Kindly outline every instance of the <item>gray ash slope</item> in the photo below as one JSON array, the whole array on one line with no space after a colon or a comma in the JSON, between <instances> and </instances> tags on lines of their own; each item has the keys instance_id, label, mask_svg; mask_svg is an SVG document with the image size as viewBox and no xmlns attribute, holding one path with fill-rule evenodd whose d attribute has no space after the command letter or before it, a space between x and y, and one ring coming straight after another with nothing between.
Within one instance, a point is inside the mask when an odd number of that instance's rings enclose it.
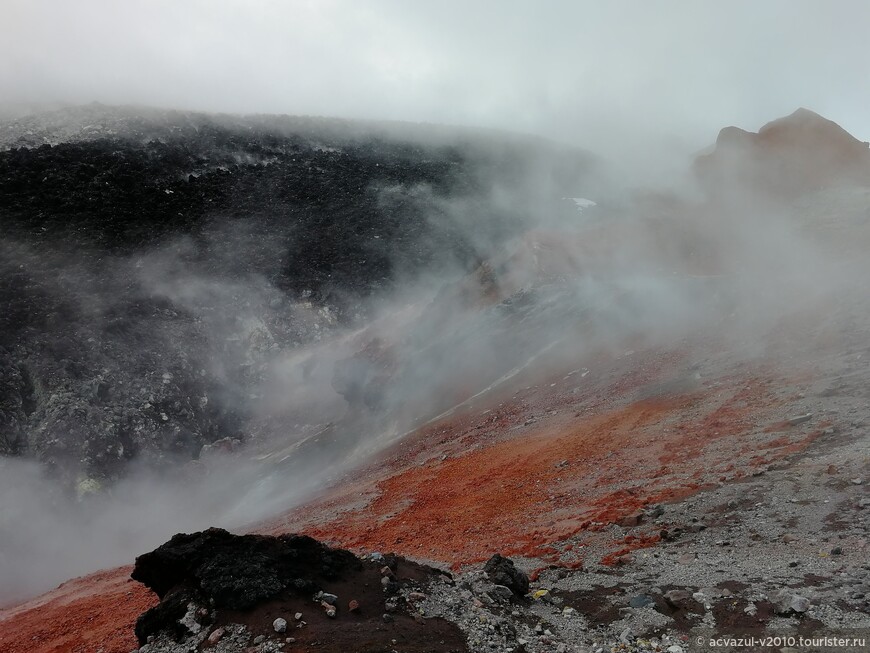
<instances>
[{"instance_id":1,"label":"gray ash slope","mask_svg":"<svg viewBox=\"0 0 870 653\"><path fill-rule=\"evenodd\" d=\"M0 125L0 426L0 454L37 459L81 492L123 475L131 461L184 462L196 458L204 445L225 439L244 439L257 391L276 352L287 351L364 320L369 307L407 281L469 270L521 229L531 206L558 217L574 209L560 198L586 192L596 164L588 154L529 138L435 127L272 116L239 117L93 105L22 117ZM545 196L538 181L548 178Z\"/></svg>"}]
</instances>

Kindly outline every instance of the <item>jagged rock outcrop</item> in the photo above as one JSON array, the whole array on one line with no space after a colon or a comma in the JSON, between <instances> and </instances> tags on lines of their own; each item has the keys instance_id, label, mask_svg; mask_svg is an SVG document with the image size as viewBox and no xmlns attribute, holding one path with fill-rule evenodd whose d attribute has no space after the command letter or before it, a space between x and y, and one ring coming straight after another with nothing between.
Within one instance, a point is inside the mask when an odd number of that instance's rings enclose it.
<instances>
[{"instance_id":1,"label":"jagged rock outcrop","mask_svg":"<svg viewBox=\"0 0 870 653\"><path fill-rule=\"evenodd\" d=\"M397 637L408 638L411 651L466 651L458 627L442 619L425 619L408 604L425 581L451 582L448 574L395 556L374 554L362 560L346 550L331 548L310 537L299 535L236 535L214 527L203 532L177 535L154 551L137 557L132 576L160 596L161 602L138 617L134 631L140 644L156 640L153 651L189 650L209 637L209 645L234 637L265 644L260 650L277 650L290 634L298 645L310 643L327 652L354 650L375 653ZM432 645L431 637L441 645Z\"/></svg>"},{"instance_id":2,"label":"jagged rock outcrop","mask_svg":"<svg viewBox=\"0 0 870 653\"><path fill-rule=\"evenodd\" d=\"M178 620L186 613L188 604L192 602L218 609L247 610L285 591L308 597L320 589L323 582L337 579L343 572L362 570L361 562L348 551L330 548L309 537L298 535L274 537L255 535L236 536L222 529L213 528L199 533L175 535L172 539L152 552L138 556L131 577L149 587L163 600L159 605L143 614L137 622L136 634L142 644L151 635L163 629L176 629Z\"/></svg>"},{"instance_id":3,"label":"jagged rock outcrop","mask_svg":"<svg viewBox=\"0 0 870 653\"><path fill-rule=\"evenodd\" d=\"M712 152L699 156L694 163L695 172L705 189L714 195L730 193L740 189L770 194L791 196L835 185L870 185L870 146L854 137L837 124L807 109L801 108L790 115L767 123L756 134L731 126L721 130Z\"/></svg>"}]
</instances>

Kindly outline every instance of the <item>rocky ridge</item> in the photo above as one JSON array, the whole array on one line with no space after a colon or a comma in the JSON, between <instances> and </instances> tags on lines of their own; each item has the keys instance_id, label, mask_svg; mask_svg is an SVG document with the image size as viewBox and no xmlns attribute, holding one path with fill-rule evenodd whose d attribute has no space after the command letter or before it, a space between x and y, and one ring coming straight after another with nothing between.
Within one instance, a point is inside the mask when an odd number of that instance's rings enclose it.
<instances>
[{"instance_id":1,"label":"rocky ridge","mask_svg":"<svg viewBox=\"0 0 870 653\"><path fill-rule=\"evenodd\" d=\"M870 143L858 140L837 124L807 109L801 108L792 114L766 124L755 133L731 126L722 129L711 152L699 156L694 163L694 170L704 186L710 192L730 188L736 183L745 190L784 197L834 186L867 185L870 181Z\"/></svg>"}]
</instances>

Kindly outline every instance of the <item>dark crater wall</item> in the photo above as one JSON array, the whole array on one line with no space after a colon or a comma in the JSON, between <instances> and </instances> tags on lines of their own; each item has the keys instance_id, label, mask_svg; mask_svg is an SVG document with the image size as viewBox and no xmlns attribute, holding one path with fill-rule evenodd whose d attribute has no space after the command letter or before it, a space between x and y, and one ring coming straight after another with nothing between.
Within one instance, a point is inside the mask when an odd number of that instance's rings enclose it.
<instances>
[{"instance_id":1,"label":"dark crater wall","mask_svg":"<svg viewBox=\"0 0 870 653\"><path fill-rule=\"evenodd\" d=\"M406 125L401 133L335 121L265 118L237 119L93 107L16 121L5 127L0 164L0 454L38 458L59 477L87 492L82 480L110 481L122 475L132 459L164 464L195 459L204 445L223 439L245 440L252 396L275 354L320 340L337 329L364 321L368 306L409 280L470 270L492 251L524 228L528 202L542 173L555 184L546 191L553 210L567 210L560 197L578 192L592 162L582 151L557 150L534 139L473 138L466 134L418 136Z\"/></svg>"}]
</instances>

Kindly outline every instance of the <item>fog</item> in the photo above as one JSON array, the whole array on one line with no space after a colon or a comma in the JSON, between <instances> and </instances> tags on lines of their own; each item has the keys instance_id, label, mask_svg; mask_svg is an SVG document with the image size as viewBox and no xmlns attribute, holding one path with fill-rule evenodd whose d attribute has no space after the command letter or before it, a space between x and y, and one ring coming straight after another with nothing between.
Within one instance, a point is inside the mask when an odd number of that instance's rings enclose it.
<instances>
[{"instance_id":1,"label":"fog","mask_svg":"<svg viewBox=\"0 0 870 653\"><path fill-rule=\"evenodd\" d=\"M870 133L865 107L870 103L870 53L865 45L870 6L852 1L777 0L698 3L677 0L596 2L508 1L410 3L397 0L347 1L128 1L4 0L0 25L0 100L11 103L94 101L241 113L283 113L460 124L528 132L578 144L618 161L627 171L662 178L681 170L680 156L706 146L717 129L729 124L754 129L765 121L804 105L835 120L853 133Z\"/></svg>"},{"instance_id":2,"label":"fog","mask_svg":"<svg viewBox=\"0 0 870 653\"><path fill-rule=\"evenodd\" d=\"M706 4L682 2L510 3L295 2L285 3L58 2L6 0L0 25L0 96L12 106L83 102L128 103L225 112L304 114L468 125L533 133L602 153L612 164L593 205L566 217L549 210L560 200L552 168L534 168L522 189L493 174L481 196L455 199L422 186L382 189L383 202L406 199L431 206L431 220L446 221L466 238L486 264L470 272L451 260L397 280L389 292L371 299L360 323L337 325L326 308L282 293L265 269L253 274L237 266L250 252L283 265L281 246L216 216L201 241L179 236L130 256L101 259L98 269L74 257L53 259L12 241L4 252L10 267L25 265L39 271L59 296L75 286L76 311L98 324L123 303L118 290L159 300L191 322L144 325L150 348L209 361L207 373L222 383L207 400L245 416L239 428L251 442L234 454L207 453L200 466L160 471L163 461L143 460L104 494L65 497L36 464L9 458L0 460L0 600L17 599L94 568L126 563L175 533L215 525L239 528L293 507L417 426L473 401L481 402L529 369L542 374L594 353L618 353L637 345L668 350L699 334L723 340L750 359L782 347L779 328L799 315L821 312L834 297L858 297L867 262L844 259L824 243L796 206L739 186L710 203L689 176L692 153L713 142L720 127L733 123L755 130L767 121L805 105L836 120L861 138L869 135L870 57L862 33L870 8L854 3L785 2ZM505 243L492 236L498 226L481 219L483 205L487 215L519 220L519 236ZM317 338L291 343L274 324L325 325ZM655 184L669 191L653 198L623 192L627 186ZM243 367L257 374L242 379L235 371Z\"/></svg>"},{"instance_id":3,"label":"fog","mask_svg":"<svg viewBox=\"0 0 870 653\"><path fill-rule=\"evenodd\" d=\"M207 398L247 416L240 428L249 444L233 454L201 453L199 466L178 468L170 460L135 460L121 480L99 493L66 494L46 470L20 459L4 459L0 468L0 536L0 584L3 600L25 596L92 569L125 563L179 531L188 532L214 525L240 529L293 507L419 425L470 404L484 405L523 373L548 374L594 353L617 356L630 347L674 349L695 337L723 340L747 358L763 358L770 348L782 348L780 325L801 315L821 311L835 295L860 296L860 280L868 275L866 262L847 263L824 248L791 206L735 186L727 201L708 204L693 187L672 198L664 220L642 199L579 208L571 219L536 209L554 205L547 172L541 167L521 196L494 176L484 197L475 202L436 195L418 187L384 189L386 196L408 193L433 207L432 220L452 220L452 228L473 239L487 264L472 274L449 262L400 279L389 293L371 299L367 319L350 327L329 326L328 312L308 302L289 300L262 274L238 266L255 252L276 267L283 261L278 231L266 242L246 225L215 220L200 238L177 237L133 255L106 259L96 269L80 258L52 258L24 247L5 251L8 264L44 271L44 282L78 303L80 311L98 324L140 296L158 298L187 319L164 322L150 318L138 327L149 335L130 356L130 362L161 348L171 357L203 362L221 387ZM485 238L486 224L478 221L480 202L493 203L498 214L522 219L521 236L503 245ZM325 322L327 328L302 346L281 340L274 324ZM239 377L241 368L258 373ZM59 268L62 281L50 280Z\"/></svg>"}]
</instances>

